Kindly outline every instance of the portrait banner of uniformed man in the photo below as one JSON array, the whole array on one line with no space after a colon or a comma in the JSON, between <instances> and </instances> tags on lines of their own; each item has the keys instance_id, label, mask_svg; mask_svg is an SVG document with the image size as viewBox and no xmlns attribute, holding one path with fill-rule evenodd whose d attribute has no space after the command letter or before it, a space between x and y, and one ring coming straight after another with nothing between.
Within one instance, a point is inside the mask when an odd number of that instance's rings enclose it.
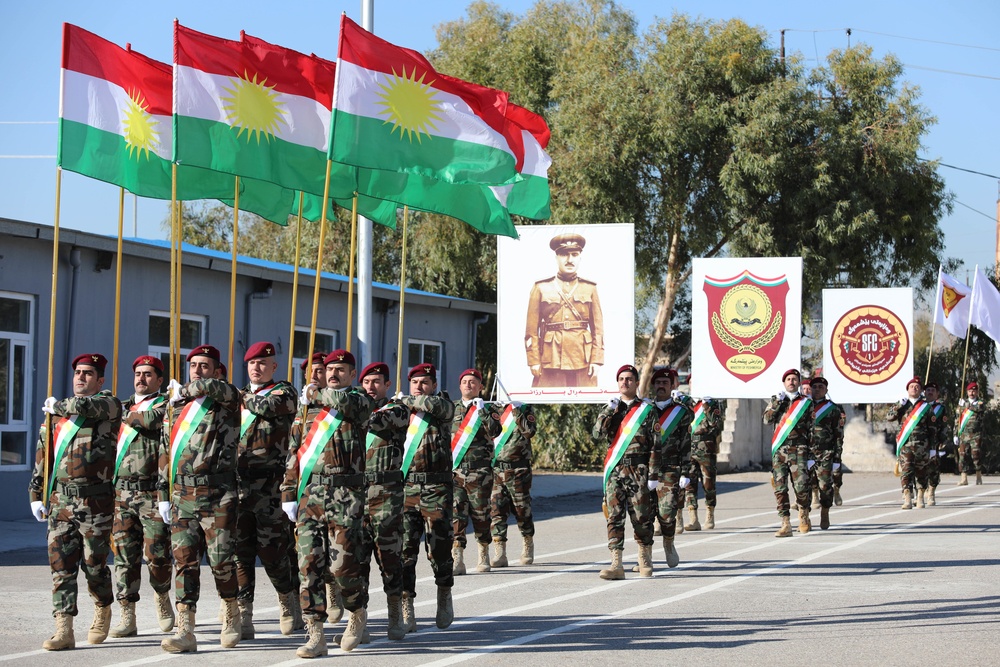
<instances>
[{"instance_id":1,"label":"portrait banner of uniformed man","mask_svg":"<svg viewBox=\"0 0 1000 667\"><path fill-rule=\"evenodd\" d=\"M634 363L634 227L630 224L595 224L585 225L517 226L520 239L498 238L498 374L504 388L512 400L540 403L601 403L618 394L613 372L623 363Z\"/></svg>"}]
</instances>

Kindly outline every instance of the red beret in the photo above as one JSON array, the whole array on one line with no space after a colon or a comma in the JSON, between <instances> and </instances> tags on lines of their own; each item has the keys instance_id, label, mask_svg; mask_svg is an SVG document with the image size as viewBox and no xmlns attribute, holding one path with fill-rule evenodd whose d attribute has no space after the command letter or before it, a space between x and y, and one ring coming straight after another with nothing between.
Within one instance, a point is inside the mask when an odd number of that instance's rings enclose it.
<instances>
[{"instance_id":1,"label":"red beret","mask_svg":"<svg viewBox=\"0 0 1000 667\"><path fill-rule=\"evenodd\" d=\"M353 354L343 349L339 349L331 352L324 359L324 364L327 365L338 363L343 363L352 366L356 366L356 361Z\"/></svg>"},{"instance_id":2,"label":"red beret","mask_svg":"<svg viewBox=\"0 0 1000 667\"><path fill-rule=\"evenodd\" d=\"M793 368L785 371L782 375L782 383L789 375L793 374L801 379L801 375L798 369Z\"/></svg>"},{"instance_id":3,"label":"red beret","mask_svg":"<svg viewBox=\"0 0 1000 667\"><path fill-rule=\"evenodd\" d=\"M908 380L906 384L907 390L911 384L916 384L921 387L923 387L923 381L918 377L916 376Z\"/></svg>"},{"instance_id":4,"label":"red beret","mask_svg":"<svg viewBox=\"0 0 1000 667\"><path fill-rule=\"evenodd\" d=\"M262 341L254 344L249 348L244 356L244 362L248 362L257 358L261 358L272 357L276 355L276 348L271 342Z\"/></svg>"},{"instance_id":5,"label":"red beret","mask_svg":"<svg viewBox=\"0 0 1000 667\"><path fill-rule=\"evenodd\" d=\"M73 359L71 366L75 370L78 364L88 365L93 367L103 374L108 360L102 355L98 353L91 353L87 354L82 354Z\"/></svg>"},{"instance_id":6,"label":"red beret","mask_svg":"<svg viewBox=\"0 0 1000 667\"><path fill-rule=\"evenodd\" d=\"M218 349L211 345L202 345L191 350L188 354L186 358L187 361L191 361L194 356L206 356L212 359L217 363L221 363L221 355Z\"/></svg>"},{"instance_id":7,"label":"red beret","mask_svg":"<svg viewBox=\"0 0 1000 667\"><path fill-rule=\"evenodd\" d=\"M615 376L617 380L620 375L625 371L631 371L638 380L639 373L635 366L629 364L625 364L618 369Z\"/></svg>"},{"instance_id":8,"label":"red beret","mask_svg":"<svg viewBox=\"0 0 1000 667\"><path fill-rule=\"evenodd\" d=\"M801 386L811 386L812 383L815 382L815 379L806 378L801 381Z\"/></svg>"},{"instance_id":9,"label":"red beret","mask_svg":"<svg viewBox=\"0 0 1000 667\"><path fill-rule=\"evenodd\" d=\"M662 378L667 379L671 378L670 368L665 367L655 370L651 378L651 383L655 383L657 380Z\"/></svg>"},{"instance_id":10,"label":"red beret","mask_svg":"<svg viewBox=\"0 0 1000 667\"><path fill-rule=\"evenodd\" d=\"M326 353L322 352L314 352L311 359L311 364L316 364L325 365L325 361ZM306 370L307 366L310 365L309 360L304 359L300 364L301 370Z\"/></svg>"},{"instance_id":11,"label":"red beret","mask_svg":"<svg viewBox=\"0 0 1000 667\"><path fill-rule=\"evenodd\" d=\"M384 379L388 380L390 372L387 364L383 362L373 362L364 368L359 377L362 379L371 374L377 374L382 375Z\"/></svg>"},{"instance_id":12,"label":"red beret","mask_svg":"<svg viewBox=\"0 0 1000 667\"><path fill-rule=\"evenodd\" d=\"M927 383L924 385L924 389L933 388L937 390L939 390L939 385L935 382L932 381Z\"/></svg>"},{"instance_id":13,"label":"red beret","mask_svg":"<svg viewBox=\"0 0 1000 667\"><path fill-rule=\"evenodd\" d=\"M468 375L471 375L475 377L482 383L482 375L480 371L474 368L470 368L465 370L460 374L459 379L461 382L461 379Z\"/></svg>"},{"instance_id":14,"label":"red beret","mask_svg":"<svg viewBox=\"0 0 1000 667\"><path fill-rule=\"evenodd\" d=\"M976 381L972 381L968 383L966 387L966 391L967 391L972 388L974 388L978 389L978 384Z\"/></svg>"},{"instance_id":15,"label":"red beret","mask_svg":"<svg viewBox=\"0 0 1000 667\"><path fill-rule=\"evenodd\" d=\"M160 377L163 377L164 367L160 357L149 355L143 355L137 358L136 358L132 365L133 372L138 366L143 365L152 366Z\"/></svg>"},{"instance_id":16,"label":"red beret","mask_svg":"<svg viewBox=\"0 0 1000 667\"><path fill-rule=\"evenodd\" d=\"M423 363L415 366L408 372L408 380L417 377L427 376L436 382L436 370L433 364L427 363Z\"/></svg>"},{"instance_id":17,"label":"red beret","mask_svg":"<svg viewBox=\"0 0 1000 667\"><path fill-rule=\"evenodd\" d=\"M220 362L219 364L219 368L221 376L225 379L228 378L228 370L225 364Z\"/></svg>"},{"instance_id":18,"label":"red beret","mask_svg":"<svg viewBox=\"0 0 1000 667\"><path fill-rule=\"evenodd\" d=\"M823 376L817 376L811 379L811 385L821 384L825 387L828 387L828 382Z\"/></svg>"}]
</instances>

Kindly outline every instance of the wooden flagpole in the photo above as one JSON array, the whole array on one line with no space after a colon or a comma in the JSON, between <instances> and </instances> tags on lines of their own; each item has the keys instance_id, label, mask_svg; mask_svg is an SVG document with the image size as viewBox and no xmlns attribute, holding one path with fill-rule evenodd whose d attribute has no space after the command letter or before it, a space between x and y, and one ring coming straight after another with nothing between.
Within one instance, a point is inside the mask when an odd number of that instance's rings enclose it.
<instances>
[{"instance_id":1,"label":"wooden flagpole","mask_svg":"<svg viewBox=\"0 0 1000 667\"><path fill-rule=\"evenodd\" d=\"M404 324L404 316L406 273L407 239L408 206L404 205L403 211L402 250L401 258L400 295L400 305L397 346L397 365L396 381L397 391L402 391L401 382L401 370L404 363L402 355Z\"/></svg>"},{"instance_id":2,"label":"wooden flagpole","mask_svg":"<svg viewBox=\"0 0 1000 667\"><path fill-rule=\"evenodd\" d=\"M353 307L355 264L355 257L357 241L357 193L355 193L352 200L352 217L351 238L349 258L348 308L346 345L344 349L350 352L352 347L353 333L352 329L353 319Z\"/></svg>"},{"instance_id":3,"label":"wooden flagpole","mask_svg":"<svg viewBox=\"0 0 1000 667\"><path fill-rule=\"evenodd\" d=\"M290 320L290 330L288 350L287 374L286 379L294 384L293 379L294 365L293 361L294 353L294 339L297 310L297 297L299 282L299 271L301 242L303 218L302 219L304 193L300 192L297 220L296 240L294 266L292 297ZM311 356L306 362L306 368L309 369L311 364Z\"/></svg>"},{"instance_id":4,"label":"wooden flagpole","mask_svg":"<svg viewBox=\"0 0 1000 667\"><path fill-rule=\"evenodd\" d=\"M58 282L59 241L60 229L61 168L57 166L57 173L55 195L55 210L53 240L52 273L50 304L48 361L47 382L47 396L54 396L54 365L56 318L57 311L56 306ZM53 439L52 414L47 414L46 419L46 436L47 440L44 454L42 500L43 506L47 506L48 500L49 476L55 472L50 471Z\"/></svg>"},{"instance_id":5,"label":"wooden flagpole","mask_svg":"<svg viewBox=\"0 0 1000 667\"><path fill-rule=\"evenodd\" d=\"M113 347L112 370L112 393L117 396L118 366L120 335L121 291L122 267L123 235L124 197L125 189L120 186L118 225L117 252L116 275L115 306Z\"/></svg>"},{"instance_id":6,"label":"wooden flagpole","mask_svg":"<svg viewBox=\"0 0 1000 667\"><path fill-rule=\"evenodd\" d=\"M235 315L238 245L239 227L239 176L235 176L234 212L232 245L230 301L229 322L229 348L227 370L230 375L234 376L233 361L233 348L235 344Z\"/></svg>"}]
</instances>

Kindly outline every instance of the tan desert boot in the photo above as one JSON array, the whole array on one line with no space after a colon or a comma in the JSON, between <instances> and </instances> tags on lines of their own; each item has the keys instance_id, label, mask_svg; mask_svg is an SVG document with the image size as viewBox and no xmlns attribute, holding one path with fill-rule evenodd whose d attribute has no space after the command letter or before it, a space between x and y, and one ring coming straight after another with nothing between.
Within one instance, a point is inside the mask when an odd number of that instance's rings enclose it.
<instances>
[{"instance_id":1,"label":"tan desert boot","mask_svg":"<svg viewBox=\"0 0 1000 667\"><path fill-rule=\"evenodd\" d=\"M137 636L137 628L135 610L135 603L125 600L120 600L121 612L121 619L119 624L111 629L110 636L116 638Z\"/></svg>"},{"instance_id":2,"label":"tan desert boot","mask_svg":"<svg viewBox=\"0 0 1000 667\"><path fill-rule=\"evenodd\" d=\"M193 631L195 626L195 610L190 606L178 602L177 609L177 622L175 634L162 640L161 647L166 651L172 653L197 652L197 642Z\"/></svg>"},{"instance_id":3,"label":"tan desert boot","mask_svg":"<svg viewBox=\"0 0 1000 667\"><path fill-rule=\"evenodd\" d=\"M454 613L452 597L452 590L450 587L438 586L437 593L437 599L436 626L440 629L445 629L451 625L454 619Z\"/></svg>"},{"instance_id":4,"label":"tan desert boot","mask_svg":"<svg viewBox=\"0 0 1000 667\"><path fill-rule=\"evenodd\" d=\"M506 541L501 540L499 537L493 537L494 555L490 565L494 568L500 568L507 567L509 563L506 552Z\"/></svg>"},{"instance_id":5,"label":"tan desert boot","mask_svg":"<svg viewBox=\"0 0 1000 667\"><path fill-rule=\"evenodd\" d=\"M521 565L529 565L533 564L534 558L534 551L533 536L523 536L523 542L522 551L520 557L520 561Z\"/></svg>"},{"instance_id":6,"label":"tan desert boot","mask_svg":"<svg viewBox=\"0 0 1000 667\"><path fill-rule=\"evenodd\" d=\"M62 613L58 613L54 615L56 627L55 634L51 637L43 642L42 648L49 651L67 650L75 648L75 637L73 629L73 615Z\"/></svg>"},{"instance_id":7,"label":"tan desert boot","mask_svg":"<svg viewBox=\"0 0 1000 667\"><path fill-rule=\"evenodd\" d=\"M611 549L611 563L608 568L600 570L599 577L606 580L618 580L625 579L624 570L622 563L622 549Z\"/></svg>"},{"instance_id":8,"label":"tan desert boot","mask_svg":"<svg viewBox=\"0 0 1000 667\"><path fill-rule=\"evenodd\" d=\"M100 644L107 638L110 630L111 618L112 611L110 605L102 607L95 604L95 614L94 619L88 633L88 644Z\"/></svg>"},{"instance_id":9,"label":"tan desert boot","mask_svg":"<svg viewBox=\"0 0 1000 667\"><path fill-rule=\"evenodd\" d=\"M309 618L307 625L307 643L296 650L296 655L300 658L314 658L328 655L328 649L324 631L324 625L323 621L313 618Z\"/></svg>"}]
</instances>

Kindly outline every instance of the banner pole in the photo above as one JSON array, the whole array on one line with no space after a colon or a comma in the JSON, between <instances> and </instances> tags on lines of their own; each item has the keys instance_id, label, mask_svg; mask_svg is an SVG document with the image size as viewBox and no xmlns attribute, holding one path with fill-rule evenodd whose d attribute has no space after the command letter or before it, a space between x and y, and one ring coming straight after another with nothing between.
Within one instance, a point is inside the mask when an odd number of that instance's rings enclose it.
<instances>
[{"instance_id":1,"label":"banner pole","mask_svg":"<svg viewBox=\"0 0 1000 667\"><path fill-rule=\"evenodd\" d=\"M117 251L116 274L115 306L113 348L112 369L112 393L117 396L118 368L118 363L120 336L121 292L122 266L123 236L124 196L125 190L120 186L119 199Z\"/></svg>"},{"instance_id":2,"label":"banner pole","mask_svg":"<svg viewBox=\"0 0 1000 667\"><path fill-rule=\"evenodd\" d=\"M294 266L290 322L290 333L288 347L287 380L293 383L293 373L294 339L297 310L297 297L299 282L299 271L302 229L302 218L304 193L300 192L297 220L296 240ZM311 364L311 358L306 360L307 370Z\"/></svg>"},{"instance_id":3,"label":"banner pole","mask_svg":"<svg viewBox=\"0 0 1000 667\"><path fill-rule=\"evenodd\" d=\"M401 370L404 363L402 355L404 328L405 295L406 275L407 239L408 206L404 205L403 210L402 250L401 257L400 298L400 307L398 328L397 351L397 365L396 382L397 390L401 392Z\"/></svg>"}]
</instances>

